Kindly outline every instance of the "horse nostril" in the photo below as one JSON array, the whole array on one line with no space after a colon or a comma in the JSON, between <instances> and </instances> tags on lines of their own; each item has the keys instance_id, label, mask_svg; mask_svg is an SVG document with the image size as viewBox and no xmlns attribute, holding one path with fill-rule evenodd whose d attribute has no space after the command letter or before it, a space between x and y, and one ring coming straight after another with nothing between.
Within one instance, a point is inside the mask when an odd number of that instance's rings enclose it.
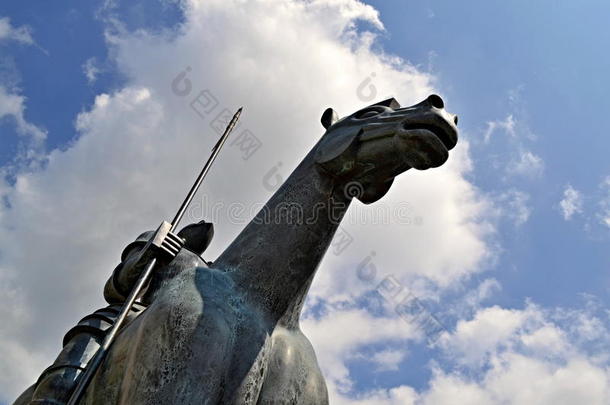
<instances>
[{"instance_id":1,"label":"horse nostril","mask_svg":"<svg viewBox=\"0 0 610 405\"><path fill-rule=\"evenodd\" d=\"M444 103L441 97L437 95L433 94L428 97L427 100L433 107L440 109L444 108Z\"/></svg>"},{"instance_id":2,"label":"horse nostril","mask_svg":"<svg viewBox=\"0 0 610 405\"><path fill-rule=\"evenodd\" d=\"M455 125L459 124L458 123L458 116L456 115L454 115L454 119L453 120Z\"/></svg>"}]
</instances>

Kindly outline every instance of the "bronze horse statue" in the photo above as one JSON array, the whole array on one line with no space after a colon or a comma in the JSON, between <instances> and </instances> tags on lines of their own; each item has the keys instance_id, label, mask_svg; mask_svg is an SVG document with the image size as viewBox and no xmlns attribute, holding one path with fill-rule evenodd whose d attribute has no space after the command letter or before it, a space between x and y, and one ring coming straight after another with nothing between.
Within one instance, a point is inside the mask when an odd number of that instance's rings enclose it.
<instances>
[{"instance_id":1,"label":"bronze horse statue","mask_svg":"<svg viewBox=\"0 0 610 405\"><path fill-rule=\"evenodd\" d=\"M377 201L387 193L395 177L411 168L423 170L440 166L448 159L448 153L457 143L457 117L444 111L444 101L435 94L420 103L403 109L394 98L369 106L341 119L333 109L327 109L320 120L327 131L281 187L214 263L207 263L197 254L184 248L166 265L158 270L147 295L148 307L122 330L87 391L82 403L87 405L192 404L253 404L328 404L327 389L312 346L300 329L299 320L304 301L317 269L353 197L367 204ZM15 404L29 403L26 392Z\"/></svg>"}]
</instances>

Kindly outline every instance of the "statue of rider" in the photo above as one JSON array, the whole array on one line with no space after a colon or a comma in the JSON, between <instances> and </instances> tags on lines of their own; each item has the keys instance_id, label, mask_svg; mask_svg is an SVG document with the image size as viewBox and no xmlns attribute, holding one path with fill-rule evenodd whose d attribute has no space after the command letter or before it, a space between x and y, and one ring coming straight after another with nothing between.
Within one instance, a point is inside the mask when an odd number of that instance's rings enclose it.
<instances>
[{"instance_id":1,"label":"statue of rider","mask_svg":"<svg viewBox=\"0 0 610 405\"><path fill-rule=\"evenodd\" d=\"M30 405L61 405L66 404L86 366L102 343L106 333L113 325L125 300L139 276L151 259L156 258L161 272L163 267L172 261L180 249L187 249L201 256L209 245L214 233L213 223L202 221L184 227L177 234L167 231L160 235L160 231L147 231L138 236L135 241L127 245L121 255L121 261L105 284L104 297L109 305L96 311L80 320L77 325L70 329L64 337L62 350L52 365L43 371L37 382L19 398L31 395ZM147 292L143 290L128 316L128 324L147 308ZM15 404L26 403L18 399Z\"/></svg>"}]
</instances>

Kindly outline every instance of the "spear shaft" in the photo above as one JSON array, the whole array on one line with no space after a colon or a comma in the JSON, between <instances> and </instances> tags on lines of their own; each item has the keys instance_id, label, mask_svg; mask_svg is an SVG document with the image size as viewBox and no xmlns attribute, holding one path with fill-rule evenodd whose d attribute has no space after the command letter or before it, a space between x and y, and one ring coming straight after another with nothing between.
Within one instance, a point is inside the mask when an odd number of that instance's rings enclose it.
<instances>
[{"instance_id":1,"label":"spear shaft","mask_svg":"<svg viewBox=\"0 0 610 405\"><path fill-rule=\"evenodd\" d=\"M123 305L119 314L111 329L107 333L102 344L93 357L87 364L85 371L79 379L78 383L67 405L78 405L90 383L98 370L128 315L136 300L147 284L151 277L158 259L153 258L148 264L142 272ZM210 168L237 122L242 111L242 107L240 107L230 121L221 137L213 148L212 153L206 162L202 170L181 205L171 223L170 233L175 230L206 176Z\"/></svg>"},{"instance_id":2,"label":"spear shaft","mask_svg":"<svg viewBox=\"0 0 610 405\"><path fill-rule=\"evenodd\" d=\"M174 231L184 214L187 208L194 197L220 150L236 124L241 114L243 107L240 107L234 115L225 130L225 131L212 150L212 153L186 197L171 223L172 225L171 231Z\"/></svg>"}]
</instances>

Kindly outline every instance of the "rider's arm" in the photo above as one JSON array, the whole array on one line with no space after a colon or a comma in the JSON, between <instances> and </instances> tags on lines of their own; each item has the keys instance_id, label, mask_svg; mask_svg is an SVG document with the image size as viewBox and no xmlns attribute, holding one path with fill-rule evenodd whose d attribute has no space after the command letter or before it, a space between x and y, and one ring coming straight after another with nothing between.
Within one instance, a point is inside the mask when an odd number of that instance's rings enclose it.
<instances>
[{"instance_id":1,"label":"rider's arm","mask_svg":"<svg viewBox=\"0 0 610 405\"><path fill-rule=\"evenodd\" d=\"M154 257L159 265L164 265L170 262L177 254L184 244L184 240L168 230L172 227L165 221L152 235L145 245L134 245L124 256L123 260L115 269L112 275L105 285L104 292L104 297L108 303L118 303L124 301L144 269Z\"/></svg>"}]
</instances>

